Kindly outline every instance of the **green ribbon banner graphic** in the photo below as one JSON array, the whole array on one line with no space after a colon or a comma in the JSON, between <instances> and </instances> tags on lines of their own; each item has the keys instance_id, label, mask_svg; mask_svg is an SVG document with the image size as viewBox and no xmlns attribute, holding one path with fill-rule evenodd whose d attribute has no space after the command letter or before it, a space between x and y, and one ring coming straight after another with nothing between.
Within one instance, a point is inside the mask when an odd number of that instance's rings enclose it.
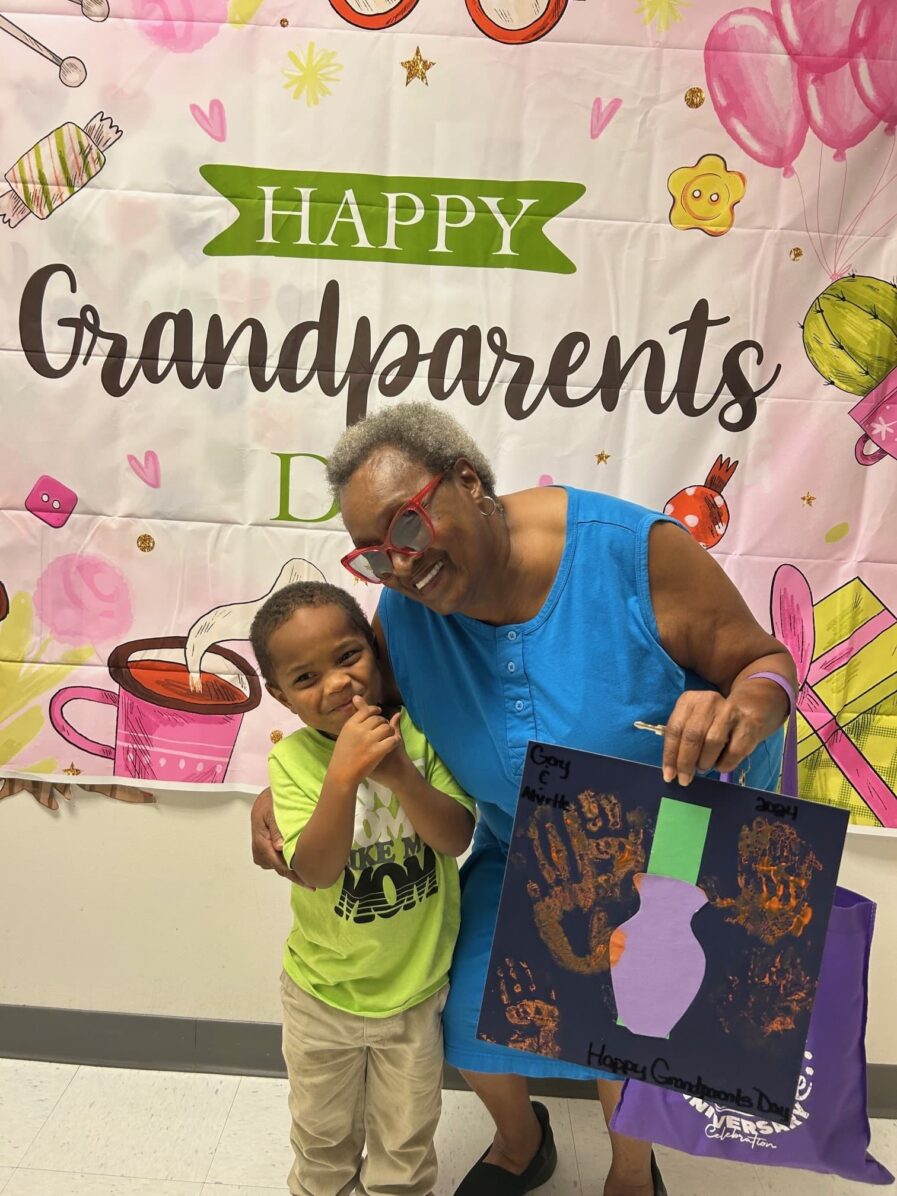
<instances>
[{"instance_id":1,"label":"green ribbon banner graphic","mask_svg":"<svg viewBox=\"0 0 897 1196\"><path fill-rule=\"evenodd\" d=\"M253 255L517 269L567 274L576 272L576 265L547 237L543 226L582 196L586 187L578 183L548 181L504 181L279 170L230 165L204 165L199 169L203 178L237 208L238 218L203 249L208 256L240 256Z\"/></svg>"}]
</instances>

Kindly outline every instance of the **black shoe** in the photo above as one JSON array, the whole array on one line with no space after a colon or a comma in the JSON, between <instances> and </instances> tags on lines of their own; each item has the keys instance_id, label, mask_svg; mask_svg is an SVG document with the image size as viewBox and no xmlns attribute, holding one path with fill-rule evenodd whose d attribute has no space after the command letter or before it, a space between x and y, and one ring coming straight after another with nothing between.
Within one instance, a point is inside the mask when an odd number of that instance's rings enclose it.
<instances>
[{"instance_id":1,"label":"black shoe","mask_svg":"<svg viewBox=\"0 0 897 1196\"><path fill-rule=\"evenodd\" d=\"M524 1171L518 1175L485 1161L488 1149L465 1177L453 1196L523 1196L546 1183L552 1177L557 1165L557 1153L547 1109L542 1103L533 1101L532 1107L542 1127L543 1135L539 1149ZM661 1185L661 1194L666 1193Z\"/></svg>"},{"instance_id":2,"label":"black shoe","mask_svg":"<svg viewBox=\"0 0 897 1196\"><path fill-rule=\"evenodd\" d=\"M653 1183L653 1190L654 1196L668 1196L667 1190L659 1170L653 1150L651 1156L651 1176Z\"/></svg>"}]
</instances>

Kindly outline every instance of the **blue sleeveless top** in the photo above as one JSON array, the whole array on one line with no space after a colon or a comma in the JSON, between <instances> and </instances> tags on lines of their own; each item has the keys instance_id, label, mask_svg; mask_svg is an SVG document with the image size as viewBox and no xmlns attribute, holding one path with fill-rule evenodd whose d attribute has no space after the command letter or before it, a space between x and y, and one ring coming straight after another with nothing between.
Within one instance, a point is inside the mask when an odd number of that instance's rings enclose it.
<instances>
[{"instance_id":1,"label":"blue sleeveless top","mask_svg":"<svg viewBox=\"0 0 897 1196\"><path fill-rule=\"evenodd\" d=\"M662 758L662 738L632 727L635 720L664 724L683 690L713 688L709 683L677 665L661 646L650 597L648 573L648 537L651 526L667 517L607 495L568 488L566 543L555 580L539 613L528 622L495 626L458 614L442 616L392 590L384 590L378 608L394 673L406 708L462 786L477 800L480 812L479 841L486 826L504 847L509 844L527 743L536 740L658 765ZM773 790L778 779L784 733L782 729L759 746L744 764L747 785Z\"/></svg>"}]
</instances>

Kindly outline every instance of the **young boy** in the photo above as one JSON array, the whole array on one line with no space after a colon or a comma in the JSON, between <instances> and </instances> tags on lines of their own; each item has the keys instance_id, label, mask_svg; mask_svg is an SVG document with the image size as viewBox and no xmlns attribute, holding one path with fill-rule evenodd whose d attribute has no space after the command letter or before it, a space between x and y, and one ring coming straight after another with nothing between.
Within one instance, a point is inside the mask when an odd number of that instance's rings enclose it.
<instances>
[{"instance_id":1,"label":"young boy","mask_svg":"<svg viewBox=\"0 0 897 1196\"><path fill-rule=\"evenodd\" d=\"M441 1108L442 1056L441 1012L447 995L447 976L459 924L459 883L455 859L471 842L474 806L403 710L387 719L381 712L382 684L371 627L354 599L333 584L302 582L277 591L256 614L251 631L252 646L269 692L307 725L277 743L269 757L269 776L285 859L309 888L292 886L293 927L286 944L281 984L284 1018L283 1048L289 1076L294 1162L288 1181L291 1196L346 1196L358 1187L359 1193L431 1196L436 1177L434 1135Z\"/></svg>"}]
</instances>

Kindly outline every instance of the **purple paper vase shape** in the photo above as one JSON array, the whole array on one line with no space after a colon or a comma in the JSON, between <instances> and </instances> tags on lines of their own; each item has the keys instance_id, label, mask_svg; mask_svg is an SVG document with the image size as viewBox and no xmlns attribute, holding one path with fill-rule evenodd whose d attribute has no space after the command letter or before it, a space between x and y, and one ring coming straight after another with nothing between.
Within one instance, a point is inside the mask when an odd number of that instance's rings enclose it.
<instances>
[{"instance_id":1,"label":"purple paper vase shape","mask_svg":"<svg viewBox=\"0 0 897 1196\"><path fill-rule=\"evenodd\" d=\"M701 888L684 880L668 876L640 873L634 879L640 898L640 907L634 915L614 931L611 937L611 978L619 1022L634 1034L660 1038L667 1038L695 999L705 975L706 961L703 949L695 937L691 924L694 914L706 904L708 898Z\"/></svg>"}]
</instances>

